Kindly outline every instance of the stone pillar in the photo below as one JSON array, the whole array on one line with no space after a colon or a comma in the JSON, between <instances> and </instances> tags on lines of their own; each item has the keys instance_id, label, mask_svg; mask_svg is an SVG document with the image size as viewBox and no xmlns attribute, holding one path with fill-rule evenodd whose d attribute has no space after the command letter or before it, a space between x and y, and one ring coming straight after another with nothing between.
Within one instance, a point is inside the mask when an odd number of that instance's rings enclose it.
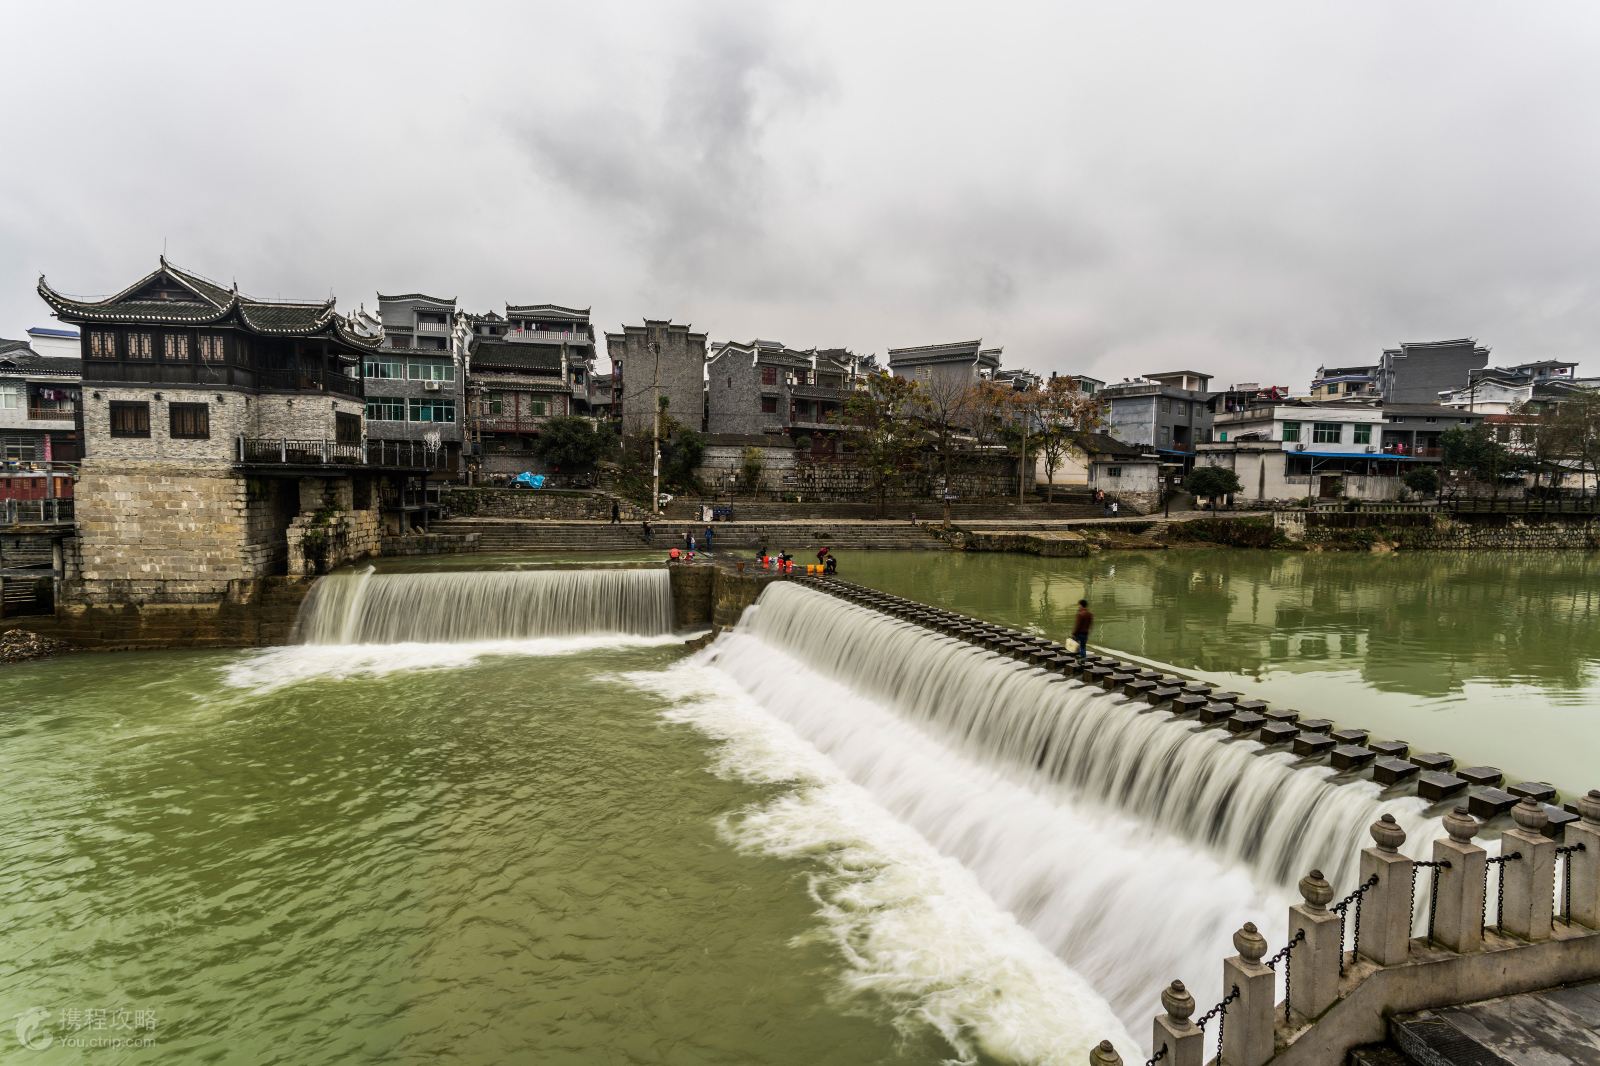
<instances>
[{"instance_id":1,"label":"stone pillar","mask_svg":"<svg viewBox=\"0 0 1600 1066\"><path fill-rule=\"evenodd\" d=\"M1569 823L1565 830L1566 845L1584 844L1584 850L1567 854L1568 880L1571 887L1571 898L1567 902L1571 920L1592 929L1600 930L1600 789L1591 790L1577 802L1582 821Z\"/></svg>"},{"instance_id":2,"label":"stone pillar","mask_svg":"<svg viewBox=\"0 0 1600 1066\"><path fill-rule=\"evenodd\" d=\"M1102 1040L1096 1047L1091 1050L1089 1057L1090 1066L1122 1066L1123 1062L1119 1054L1109 1040Z\"/></svg>"},{"instance_id":3,"label":"stone pillar","mask_svg":"<svg viewBox=\"0 0 1600 1066\"><path fill-rule=\"evenodd\" d=\"M1521 853L1521 859L1501 864L1504 898L1501 931L1529 941L1544 941L1552 936L1554 873L1556 843L1541 833L1549 818L1541 802L1526 796L1511 811L1516 827L1502 833L1502 855Z\"/></svg>"},{"instance_id":4,"label":"stone pillar","mask_svg":"<svg viewBox=\"0 0 1600 1066\"><path fill-rule=\"evenodd\" d=\"M1339 965L1344 946L1340 939L1339 918L1327 908L1335 892L1320 870L1314 870L1298 884L1305 902L1290 906L1288 928L1291 938L1300 930L1304 930L1305 940L1290 951L1288 993L1291 1014L1309 1023L1324 1012L1337 1000L1340 975Z\"/></svg>"},{"instance_id":5,"label":"stone pillar","mask_svg":"<svg viewBox=\"0 0 1600 1066\"><path fill-rule=\"evenodd\" d=\"M1450 838L1434 841L1432 857L1434 862L1448 862L1450 867L1440 869L1437 884L1437 899L1434 905L1434 936L1436 942L1457 953L1468 953L1482 950L1483 917L1486 851L1472 842L1480 826L1464 806L1458 806L1442 822Z\"/></svg>"},{"instance_id":6,"label":"stone pillar","mask_svg":"<svg viewBox=\"0 0 1600 1066\"><path fill-rule=\"evenodd\" d=\"M1268 945L1252 923L1247 922L1232 938L1239 955L1224 960L1223 989L1226 996L1236 986L1240 995L1228 1008L1223 1041L1218 1060L1219 1066L1264 1066L1274 1055L1275 973L1261 962Z\"/></svg>"},{"instance_id":7,"label":"stone pillar","mask_svg":"<svg viewBox=\"0 0 1600 1066\"><path fill-rule=\"evenodd\" d=\"M1360 865L1361 884L1366 884L1375 874L1378 882L1367 890L1361 902L1359 954L1381 965L1393 965L1405 961L1408 956L1412 921L1412 860L1397 851L1407 835L1391 814L1385 814L1368 829L1377 846L1362 850Z\"/></svg>"},{"instance_id":8,"label":"stone pillar","mask_svg":"<svg viewBox=\"0 0 1600 1066\"><path fill-rule=\"evenodd\" d=\"M1161 1001L1166 1014L1155 1019L1153 1029L1152 1054L1158 1053L1164 1045L1168 1050L1162 1062L1167 1066L1203 1066L1205 1049L1203 1031L1191 1021L1196 1006L1193 997L1187 991L1182 981L1175 980L1161 993Z\"/></svg>"}]
</instances>

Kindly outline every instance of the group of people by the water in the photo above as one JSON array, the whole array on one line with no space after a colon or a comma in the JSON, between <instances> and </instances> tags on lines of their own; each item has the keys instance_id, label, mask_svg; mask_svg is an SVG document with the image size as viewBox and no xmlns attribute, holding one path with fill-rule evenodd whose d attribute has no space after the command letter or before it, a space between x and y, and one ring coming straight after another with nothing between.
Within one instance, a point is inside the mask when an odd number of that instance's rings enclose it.
<instances>
[{"instance_id":1,"label":"group of people by the water","mask_svg":"<svg viewBox=\"0 0 1600 1066\"><path fill-rule=\"evenodd\" d=\"M675 546L669 550L669 562L693 561L698 557L712 557L715 540L715 530L707 525L703 538L697 538L693 531L685 531L683 548ZM794 557L784 550L774 554L766 544L762 544L756 553L755 562L760 569L788 573L792 573L794 569ZM828 575L837 574L837 560L830 547L822 545L816 554L816 571ZM643 524L646 543L650 542L653 533L647 521Z\"/></svg>"},{"instance_id":2,"label":"group of people by the water","mask_svg":"<svg viewBox=\"0 0 1600 1066\"><path fill-rule=\"evenodd\" d=\"M1101 506L1106 517L1116 517L1119 512L1119 504L1117 500L1109 498L1103 491L1098 489L1094 492L1093 499L1095 504Z\"/></svg>"}]
</instances>

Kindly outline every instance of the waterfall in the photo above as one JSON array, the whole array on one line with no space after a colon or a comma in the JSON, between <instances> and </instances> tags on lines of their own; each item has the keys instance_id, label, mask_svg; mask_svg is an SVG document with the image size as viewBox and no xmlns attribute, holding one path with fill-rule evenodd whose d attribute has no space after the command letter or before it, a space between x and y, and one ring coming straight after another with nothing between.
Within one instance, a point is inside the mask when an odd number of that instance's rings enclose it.
<instances>
[{"instance_id":1,"label":"waterfall","mask_svg":"<svg viewBox=\"0 0 1600 1066\"><path fill-rule=\"evenodd\" d=\"M418 643L449 644L595 633L619 633L653 637L671 632L673 624L670 579L666 569L633 569L454 572L378 574L371 571L322 577L313 585L297 616L294 639L300 644L329 645Z\"/></svg>"},{"instance_id":2,"label":"waterfall","mask_svg":"<svg viewBox=\"0 0 1600 1066\"><path fill-rule=\"evenodd\" d=\"M1279 946L1296 880L1317 866L1341 892L1353 887L1369 824L1390 812L1408 829L1407 853L1424 855L1442 831L1416 798L1384 800L1372 782L1334 783L1328 769L1295 769L1289 756L1099 690L794 584L771 586L735 631L709 650L708 660L942 852L971 869L988 893L1098 989L1132 1027L1149 1017L1157 990L1174 977L1184 978L1201 998L1219 990L1219 965L1234 930L1251 919Z\"/></svg>"}]
</instances>

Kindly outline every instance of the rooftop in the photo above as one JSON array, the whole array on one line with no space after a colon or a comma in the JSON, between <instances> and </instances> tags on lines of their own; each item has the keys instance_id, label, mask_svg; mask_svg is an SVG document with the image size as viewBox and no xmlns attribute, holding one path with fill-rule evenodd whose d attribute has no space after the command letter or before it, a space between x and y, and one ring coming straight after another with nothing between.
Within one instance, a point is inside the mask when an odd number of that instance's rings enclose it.
<instances>
[{"instance_id":1,"label":"rooftop","mask_svg":"<svg viewBox=\"0 0 1600 1066\"><path fill-rule=\"evenodd\" d=\"M498 339L479 338L472 350L472 369L491 368L546 371L558 375L564 367L560 347L503 341Z\"/></svg>"}]
</instances>

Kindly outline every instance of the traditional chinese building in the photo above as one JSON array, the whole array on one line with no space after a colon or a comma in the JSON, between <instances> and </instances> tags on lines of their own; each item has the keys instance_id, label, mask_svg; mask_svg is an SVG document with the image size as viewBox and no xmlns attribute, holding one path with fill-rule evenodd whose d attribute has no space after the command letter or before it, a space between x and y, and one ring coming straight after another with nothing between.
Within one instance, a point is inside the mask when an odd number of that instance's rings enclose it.
<instances>
[{"instance_id":1,"label":"traditional chinese building","mask_svg":"<svg viewBox=\"0 0 1600 1066\"><path fill-rule=\"evenodd\" d=\"M365 438L362 360L380 347L383 336L359 334L329 301L303 303L257 300L162 260L156 269L111 297L90 300L64 295L41 278L37 290L59 320L81 328L83 461L77 488L77 545L63 600L84 603L212 602L228 594L231 583L279 574L306 574L377 551L385 502L396 516L408 489L427 474L428 456L420 443L369 441Z\"/></svg>"}]
</instances>

